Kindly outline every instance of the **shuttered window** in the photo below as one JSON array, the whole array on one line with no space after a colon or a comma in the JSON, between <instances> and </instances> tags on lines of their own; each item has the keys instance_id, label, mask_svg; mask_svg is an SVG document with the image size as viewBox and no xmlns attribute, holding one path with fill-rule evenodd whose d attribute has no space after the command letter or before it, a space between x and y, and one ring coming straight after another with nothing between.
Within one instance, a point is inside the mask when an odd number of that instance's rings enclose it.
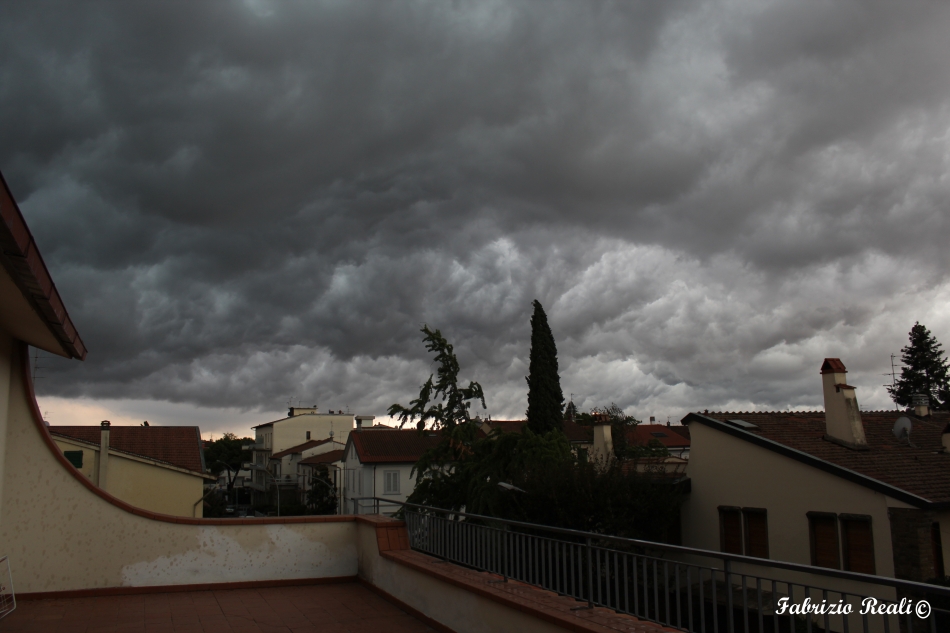
<instances>
[{"instance_id":1,"label":"shuttered window","mask_svg":"<svg viewBox=\"0 0 950 633\"><path fill-rule=\"evenodd\" d=\"M871 520L869 516L840 515L840 519L844 570L869 574L875 574L875 566Z\"/></svg>"},{"instance_id":2,"label":"shuttered window","mask_svg":"<svg viewBox=\"0 0 950 633\"><path fill-rule=\"evenodd\" d=\"M384 471L384 494L399 494L399 471Z\"/></svg>"},{"instance_id":3,"label":"shuttered window","mask_svg":"<svg viewBox=\"0 0 950 633\"><path fill-rule=\"evenodd\" d=\"M742 547L743 543L742 534L742 518L740 509L729 507L719 507L720 521L721 551L729 553L742 554Z\"/></svg>"},{"instance_id":4,"label":"shuttered window","mask_svg":"<svg viewBox=\"0 0 950 633\"><path fill-rule=\"evenodd\" d=\"M812 565L840 570L837 518L833 513L808 513Z\"/></svg>"},{"instance_id":5,"label":"shuttered window","mask_svg":"<svg viewBox=\"0 0 950 633\"><path fill-rule=\"evenodd\" d=\"M761 558L769 558L769 549L767 515L765 509L756 509L744 508L743 512L745 532L745 555Z\"/></svg>"},{"instance_id":6,"label":"shuttered window","mask_svg":"<svg viewBox=\"0 0 950 633\"><path fill-rule=\"evenodd\" d=\"M64 455L71 464L78 469L81 469L83 466L83 451L79 450L80 451L64 451Z\"/></svg>"},{"instance_id":7,"label":"shuttered window","mask_svg":"<svg viewBox=\"0 0 950 633\"><path fill-rule=\"evenodd\" d=\"M942 542L939 522L933 522L931 532L931 540L933 552L934 564L934 578L941 579L945 577L945 572L943 554Z\"/></svg>"}]
</instances>

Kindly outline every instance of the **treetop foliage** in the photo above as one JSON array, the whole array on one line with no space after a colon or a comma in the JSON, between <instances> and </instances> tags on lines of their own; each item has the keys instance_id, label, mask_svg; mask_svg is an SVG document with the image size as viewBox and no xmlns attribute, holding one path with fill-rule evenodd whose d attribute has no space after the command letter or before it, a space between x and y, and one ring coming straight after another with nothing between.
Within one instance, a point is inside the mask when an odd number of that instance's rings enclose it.
<instances>
[{"instance_id":1,"label":"treetop foliage","mask_svg":"<svg viewBox=\"0 0 950 633\"><path fill-rule=\"evenodd\" d=\"M562 430L564 399L560 383L556 345L543 308L536 299L533 303L534 310L531 319L531 346L529 362L529 374L526 378L528 385L528 406L526 414L527 426L538 435L554 429Z\"/></svg>"},{"instance_id":2,"label":"treetop foliage","mask_svg":"<svg viewBox=\"0 0 950 633\"><path fill-rule=\"evenodd\" d=\"M435 354L434 362L438 363L437 381L433 382L433 375L421 386L419 397L411 401L409 408L399 404L390 405L387 414L400 420L400 428L413 421L421 432L431 420L433 429L451 429L457 425L471 421L469 411L472 401L480 402L484 410L486 406L483 391L479 383L471 382L464 388L458 385L459 364L455 355L453 346L443 337L438 329L432 331L425 324L421 330L425 335L423 339L427 350Z\"/></svg>"},{"instance_id":3,"label":"treetop foliage","mask_svg":"<svg viewBox=\"0 0 950 633\"><path fill-rule=\"evenodd\" d=\"M232 488L234 483L233 479L242 464L251 460L251 453L242 449L245 444L250 444L255 441L250 438L238 438L234 433L224 433L220 439L209 442L204 451L206 468L217 477L222 472L227 470L226 465L232 469L228 476L228 489Z\"/></svg>"},{"instance_id":4,"label":"treetop foliage","mask_svg":"<svg viewBox=\"0 0 950 633\"><path fill-rule=\"evenodd\" d=\"M909 407L913 405L912 398L914 394L922 394L929 397L931 408L936 410L947 409L950 404L950 369L941 345L925 326L916 321L909 334L909 344L902 349L901 360L903 364L900 377L896 380L895 385L887 387L893 401L900 406Z\"/></svg>"}]
</instances>

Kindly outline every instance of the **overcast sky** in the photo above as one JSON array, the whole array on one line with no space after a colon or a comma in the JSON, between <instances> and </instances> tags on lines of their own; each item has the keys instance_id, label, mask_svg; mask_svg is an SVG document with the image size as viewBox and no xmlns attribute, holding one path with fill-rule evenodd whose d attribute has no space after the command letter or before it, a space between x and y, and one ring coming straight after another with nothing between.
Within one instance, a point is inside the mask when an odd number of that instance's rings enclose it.
<instances>
[{"instance_id":1,"label":"overcast sky","mask_svg":"<svg viewBox=\"0 0 950 633\"><path fill-rule=\"evenodd\" d=\"M424 322L440 329L456 346L464 377L482 382L493 418L524 416L531 300L544 304L558 347L563 390L583 409L614 402L639 417L678 420L687 410L816 408L822 406L818 370L824 356L842 357L864 408L892 408L882 377L917 319L950 345L950 3L927 1L620 2L255 2L62 3L12 2L0 4L0 164L90 353L85 362L48 359L37 385L55 424L149 419L156 424L200 424L203 432L245 431L296 403L382 416L392 402L408 403L432 369L418 331Z\"/></svg>"}]
</instances>

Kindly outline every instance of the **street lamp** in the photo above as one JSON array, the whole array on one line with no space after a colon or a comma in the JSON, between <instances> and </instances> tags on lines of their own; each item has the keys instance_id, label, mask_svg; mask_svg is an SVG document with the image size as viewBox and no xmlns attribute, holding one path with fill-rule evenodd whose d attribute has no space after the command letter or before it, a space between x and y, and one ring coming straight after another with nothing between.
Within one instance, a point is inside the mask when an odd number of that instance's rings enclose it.
<instances>
[{"instance_id":1,"label":"street lamp","mask_svg":"<svg viewBox=\"0 0 950 633\"><path fill-rule=\"evenodd\" d=\"M280 517L280 510L279 487L280 483L278 479L265 468L261 466L251 463L244 463L241 468L248 470L257 470L269 476L274 480L277 493L277 516Z\"/></svg>"}]
</instances>

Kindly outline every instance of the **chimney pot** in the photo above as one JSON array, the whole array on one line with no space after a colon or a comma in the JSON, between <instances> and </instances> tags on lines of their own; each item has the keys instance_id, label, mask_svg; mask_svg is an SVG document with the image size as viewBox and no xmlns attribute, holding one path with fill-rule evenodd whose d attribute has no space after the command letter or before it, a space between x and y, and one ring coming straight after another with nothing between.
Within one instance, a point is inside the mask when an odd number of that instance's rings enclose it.
<instances>
[{"instance_id":1,"label":"chimney pot","mask_svg":"<svg viewBox=\"0 0 950 633\"><path fill-rule=\"evenodd\" d=\"M929 404L929 397L925 394L912 394L912 402L914 410L914 414L919 417L927 417L930 415Z\"/></svg>"},{"instance_id":2,"label":"chimney pot","mask_svg":"<svg viewBox=\"0 0 950 633\"><path fill-rule=\"evenodd\" d=\"M846 368L839 358L825 358L821 368L825 408L826 428L826 439L851 448L867 450L867 442L854 387L846 383Z\"/></svg>"}]
</instances>

